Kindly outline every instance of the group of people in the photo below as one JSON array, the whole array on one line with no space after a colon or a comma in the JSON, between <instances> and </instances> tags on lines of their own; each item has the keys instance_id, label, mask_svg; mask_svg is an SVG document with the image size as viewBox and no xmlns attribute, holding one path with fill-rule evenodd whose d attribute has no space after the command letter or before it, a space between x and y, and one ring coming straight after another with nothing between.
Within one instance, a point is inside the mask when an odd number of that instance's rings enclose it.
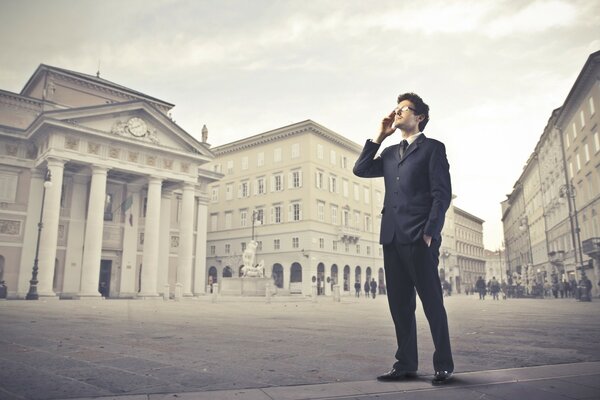
<instances>
[{"instance_id":1,"label":"group of people","mask_svg":"<svg viewBox=\"0 0 600 400\"><path fill-rule=\"evenodd\" d=\"M369 292L374 300L375 299L378 287L378 285L374 278L372 278L370 282L367 278L364 284L364 287L365 297L369 297ZM355 295L357 298L360 297L361 290L362 284L358 281L356 281L354 285L355 291Z\"/></svg>"},{"instance_id":2,"label":"group of people","mask_svg":"<svg viewBox=\"0 0 600 400\"><path fill-rule=\"evenodd\" d=\"M485 297L488 293L492 295L493 300L499 300L500 294L501 292L503 299L506 299L506 284L498 281L495 276L490 280L486 283L484 279L480 275L475 284L474 290L479 294L479 300L485 300ZM469 294L469 290L467 287L467 294Z\"/></svg>"}]
</instances>

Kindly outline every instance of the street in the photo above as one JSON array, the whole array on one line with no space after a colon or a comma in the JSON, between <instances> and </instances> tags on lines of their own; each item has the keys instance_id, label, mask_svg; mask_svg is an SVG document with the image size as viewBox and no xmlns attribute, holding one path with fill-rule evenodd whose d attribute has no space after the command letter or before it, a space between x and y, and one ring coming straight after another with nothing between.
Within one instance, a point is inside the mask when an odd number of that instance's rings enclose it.
<instances>
[{"instance_id":1,"label":"street","mask_svg":"<svg viewBox=\"0 0 600 400\"><path fill-rule=\"evenodd\" d=\"M213 304L210 297L181 301L104 300L82 301L0 301L1 332L0 337L0 399L59 399L73 397L183 392L370 380L390 367L394 363L395 339L385 295L374 299L344 297L340 304L327 297L320 297L316 303L302 297L274 298L268 305L263 298L220 298ZM454 295L445 299L457 372L475 371L600 360L600 300L582 304L572 299L540 299L478 300L477 296ZM420 357L420 374L432 374L432 344L428 325L418 303L417 314Z\"/></svg>"}]
</instances>

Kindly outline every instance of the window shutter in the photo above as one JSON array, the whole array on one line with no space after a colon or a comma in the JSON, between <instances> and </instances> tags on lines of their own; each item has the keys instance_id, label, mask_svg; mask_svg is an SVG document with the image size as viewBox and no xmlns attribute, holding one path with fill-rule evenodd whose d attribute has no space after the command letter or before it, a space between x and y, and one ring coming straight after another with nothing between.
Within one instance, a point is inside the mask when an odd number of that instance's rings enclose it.
<instances>
[{"instance_id":1,"label":"window shutter","mask_svg":"<svg viewBox=\"0 0 600 400\"><path fill-rule=\"evenodd\" d=\"M299 178L299 187L302 187L303 185L303 174L301 169L299 172L298 170Z\"/></svg>"},{"instance_id":2,"label":"window shutter","mask_svg":"<svg viewBox=\"0 0 600 400\"><path fill-rule=\"evenodd\" d=\"M238 187L238 198L241 198L242 196L242 184L240 183Z\"/></svg>"},{"instance_id":3,"label":"window shutter","mask_svg":"<svg viewBox=\"0 0 600 400\"><path fill-rule=\"evenodd\" d=\"M293 221L293 206L291 203L288 207L288 218L287 220L288 222Z\"/></svg>"},{"instance_id":4,"label":"window shutter","mask_svg":"<svg viewBox=\"0 0 600 400\"><path fill-rule=\"evenodd\" d=\"M291 189L293 186L293 175L292 173L288 173L288 189Z\"/></svg>"},{"instance_id":5,"label":"window shutter","mask_svg":"<svg viewBox=\"0 0 600 400\"><path fill-rule=\"evenodd\" d=\"M254 194L255 196L258 195L258 181L259 180L255 181L254 190Z\"/></svg>"}]
</instances>

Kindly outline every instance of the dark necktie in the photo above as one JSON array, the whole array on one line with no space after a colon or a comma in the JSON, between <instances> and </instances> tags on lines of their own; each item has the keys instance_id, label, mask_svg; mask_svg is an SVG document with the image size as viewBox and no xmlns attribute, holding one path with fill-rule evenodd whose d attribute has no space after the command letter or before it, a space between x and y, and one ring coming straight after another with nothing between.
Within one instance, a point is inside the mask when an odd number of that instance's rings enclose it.
<instances>
[{"instance_id":1,"label":"dark necktie","mask_svg":"<svg viewBox=\"0 0 600 400\"><path fill-rule=\"evenodd\" d=\"M408 146L408 142L406 140L402 140L400 143L399 150L401 160Z\"/></svg>"}]
</instances>

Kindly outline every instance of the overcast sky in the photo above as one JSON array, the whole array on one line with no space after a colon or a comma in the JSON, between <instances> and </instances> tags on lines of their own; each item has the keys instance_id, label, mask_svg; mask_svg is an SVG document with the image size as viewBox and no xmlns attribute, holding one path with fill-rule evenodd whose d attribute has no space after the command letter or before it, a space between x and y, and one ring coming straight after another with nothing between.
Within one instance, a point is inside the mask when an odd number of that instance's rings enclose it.
<instances>
[{"instance_id":1,"label":"overcast sky","mask_svg":"<svg viewBox=\"0 0 600 400\"><path fill-rule=\"evenodd\" d=\"M200 140L203 123L209 128L209 142L214 146L308 119L313 120L358 143L374 136L381 118L394 108L397 94L408 91L418 92L431 107L431 120L424 133L446 143L457 206L486 221L484 225L484 245L492 251L502 246L501 201L506 198L544 129L552 110L561 106L590 53L600 50L600 0L511 0L435 1L337 0L333 1L201 0L71 0L0 0L0 89L19 92L40 63L91 74L99 70L103 78L175 104L173 116L177 123ZM383 145L395 144L399 138L392 136Z\"/></svg>"}]
</instances>

